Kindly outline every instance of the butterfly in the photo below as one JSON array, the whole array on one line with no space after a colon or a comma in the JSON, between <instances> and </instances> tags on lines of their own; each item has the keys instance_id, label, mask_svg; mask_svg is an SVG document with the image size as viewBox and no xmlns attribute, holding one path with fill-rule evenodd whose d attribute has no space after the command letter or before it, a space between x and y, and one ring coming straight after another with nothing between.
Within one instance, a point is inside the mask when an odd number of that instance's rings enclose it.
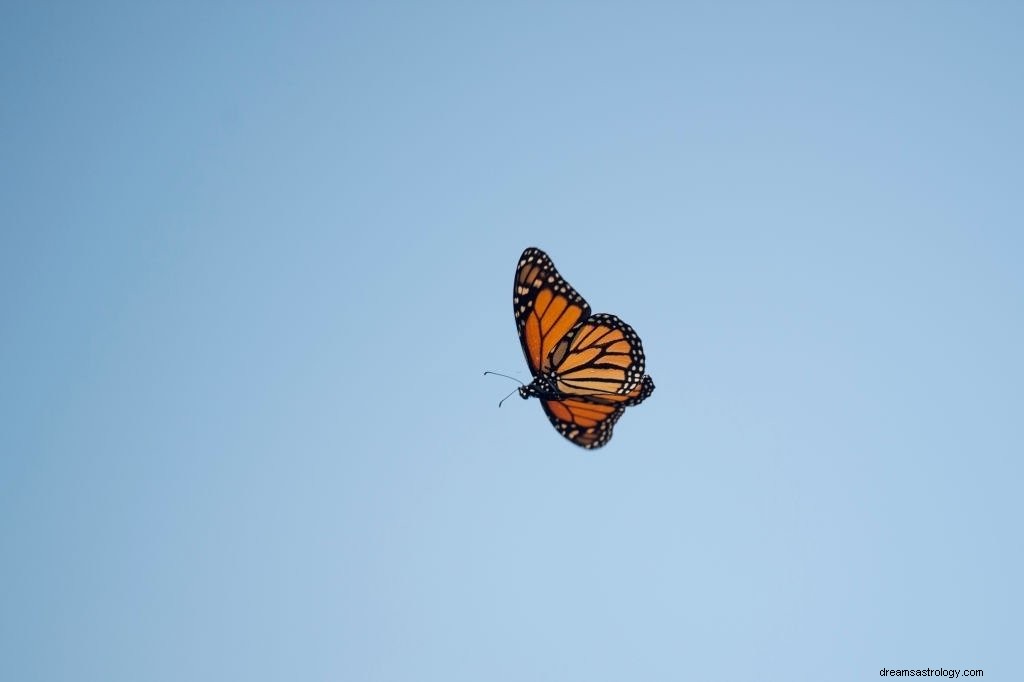
<instances>
[{"instance_id":1,"label":"butterfly","mask_svg":"<svg viewBox=\"0 0 1024 682\"><path fill-rule=\"evenodd\" d=\"M645 359L640 338L630 326L612 314L592 314L589 304L559 273L548 255L539 249L530 247L523 252L516 269L513 294L514 316L522 348L533 379L518 389L522 399L537 397L554 428L571 442L588 449L600 448L610 440L613 428L628 406L637 405L651 395L655 387L651 377L644 374Z\"/></svg>"}]
</instances>

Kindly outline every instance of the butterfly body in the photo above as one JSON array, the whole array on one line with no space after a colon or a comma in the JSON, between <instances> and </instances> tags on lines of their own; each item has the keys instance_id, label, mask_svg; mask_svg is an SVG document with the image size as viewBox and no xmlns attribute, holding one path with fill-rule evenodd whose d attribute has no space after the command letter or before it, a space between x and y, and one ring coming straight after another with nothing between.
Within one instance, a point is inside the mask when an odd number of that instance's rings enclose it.
<instances>
[{"instance_id":1,"label":"butterfly body","mask_svg":"<svg viewBox=\"0 0 1024 682\"><path fill-rule=\"evenodd\" d=\"M614 315L591 313L589 303L561 277L550 258L541 249L529 248L523 252L517 267L513 295L514 313L521 344L534 380L518 389L522 398L537 397L554 427L567 439L585 448L599 448L610 440L613 426L624 412L626 406L639 404L654 391L653 379L644 374L645 360L640 339L632 328Z\"/></svg>"}]
</instances>

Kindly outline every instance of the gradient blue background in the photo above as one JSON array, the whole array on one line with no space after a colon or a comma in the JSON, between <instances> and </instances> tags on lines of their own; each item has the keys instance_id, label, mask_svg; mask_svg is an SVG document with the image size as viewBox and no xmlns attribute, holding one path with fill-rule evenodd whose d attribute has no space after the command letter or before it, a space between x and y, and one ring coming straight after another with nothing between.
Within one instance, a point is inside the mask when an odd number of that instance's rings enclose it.
<instances>
[{"instance_id":1,"label":"gradient blue background","mask_svg":"<svg viewBox=\"0 0 1024 682\"><path fill-rule=\"evenodd\" d=\"M1020 679L1024 421L1024 69L1021 5L994 2L704 3L112 4L7 3L0 19L0 364L0 678L7 680L872 680L882 668L984 668L987 679ZM481 374L486 368L528 377L512 321L511 282L518 254L528 245L543 247L597 311L617 313L641 333L657 392L623 418L609 447L594 453L571 447L550 428L536 401L495 404L514 384Z\"/></svg>"}]
</instances>

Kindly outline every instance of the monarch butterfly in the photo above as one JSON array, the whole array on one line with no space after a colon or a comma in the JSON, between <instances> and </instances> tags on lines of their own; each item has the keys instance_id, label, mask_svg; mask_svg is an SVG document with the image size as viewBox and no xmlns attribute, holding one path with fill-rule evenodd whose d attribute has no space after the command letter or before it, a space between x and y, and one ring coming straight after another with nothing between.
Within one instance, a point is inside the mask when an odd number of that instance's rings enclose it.
<instances>
[{"instance_id":1,"label":"monarch butterfly","mask_svg":"<svg viewBox=\"0 0 1024 682\"><path fill-rule=\"evenodd\" d=\"M537 397L554 428L571 442L588 449L600 448L611 439L613 427L628 406L637 405L650 396L655 387L651 377L644 374L645 359L640 339L631 327L614 315L592 314L589 304L559 273L548 255L539 249L530 247L523 252L516 269L513 294L514 314L521 345L533 378L530 384L518 388L521 398Z\"/></svg>"}]
</instances>

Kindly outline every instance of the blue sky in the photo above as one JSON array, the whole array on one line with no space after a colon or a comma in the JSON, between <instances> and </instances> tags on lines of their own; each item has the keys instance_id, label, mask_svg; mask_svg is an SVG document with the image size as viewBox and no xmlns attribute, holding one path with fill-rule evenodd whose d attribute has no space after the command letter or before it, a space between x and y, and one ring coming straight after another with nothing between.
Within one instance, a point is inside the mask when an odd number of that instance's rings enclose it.
<instances>
[{"instance_id":1,"label":"blue sky","mask_svg":"<svg viewBox=\"0 0 1024 682\"><path fill-rule=\"evenodd\" d=\"M2 9L0 52L0 376L0 678L24 680L378 680L873 679L881 668L983 668L988 679L1011 679L1020 667L1024 422L1024 238L1021 9L1010 2L704 3L113 4L23 4ZM617 313L641 334L657 392L622 418L610 445L594 453L575 448L554 433L536 401L495 404L513 385L483 369L529 377L514 331L510 290L516 259L525 246L541 246L597 312Z\"/></svg>"}]
</instances>

